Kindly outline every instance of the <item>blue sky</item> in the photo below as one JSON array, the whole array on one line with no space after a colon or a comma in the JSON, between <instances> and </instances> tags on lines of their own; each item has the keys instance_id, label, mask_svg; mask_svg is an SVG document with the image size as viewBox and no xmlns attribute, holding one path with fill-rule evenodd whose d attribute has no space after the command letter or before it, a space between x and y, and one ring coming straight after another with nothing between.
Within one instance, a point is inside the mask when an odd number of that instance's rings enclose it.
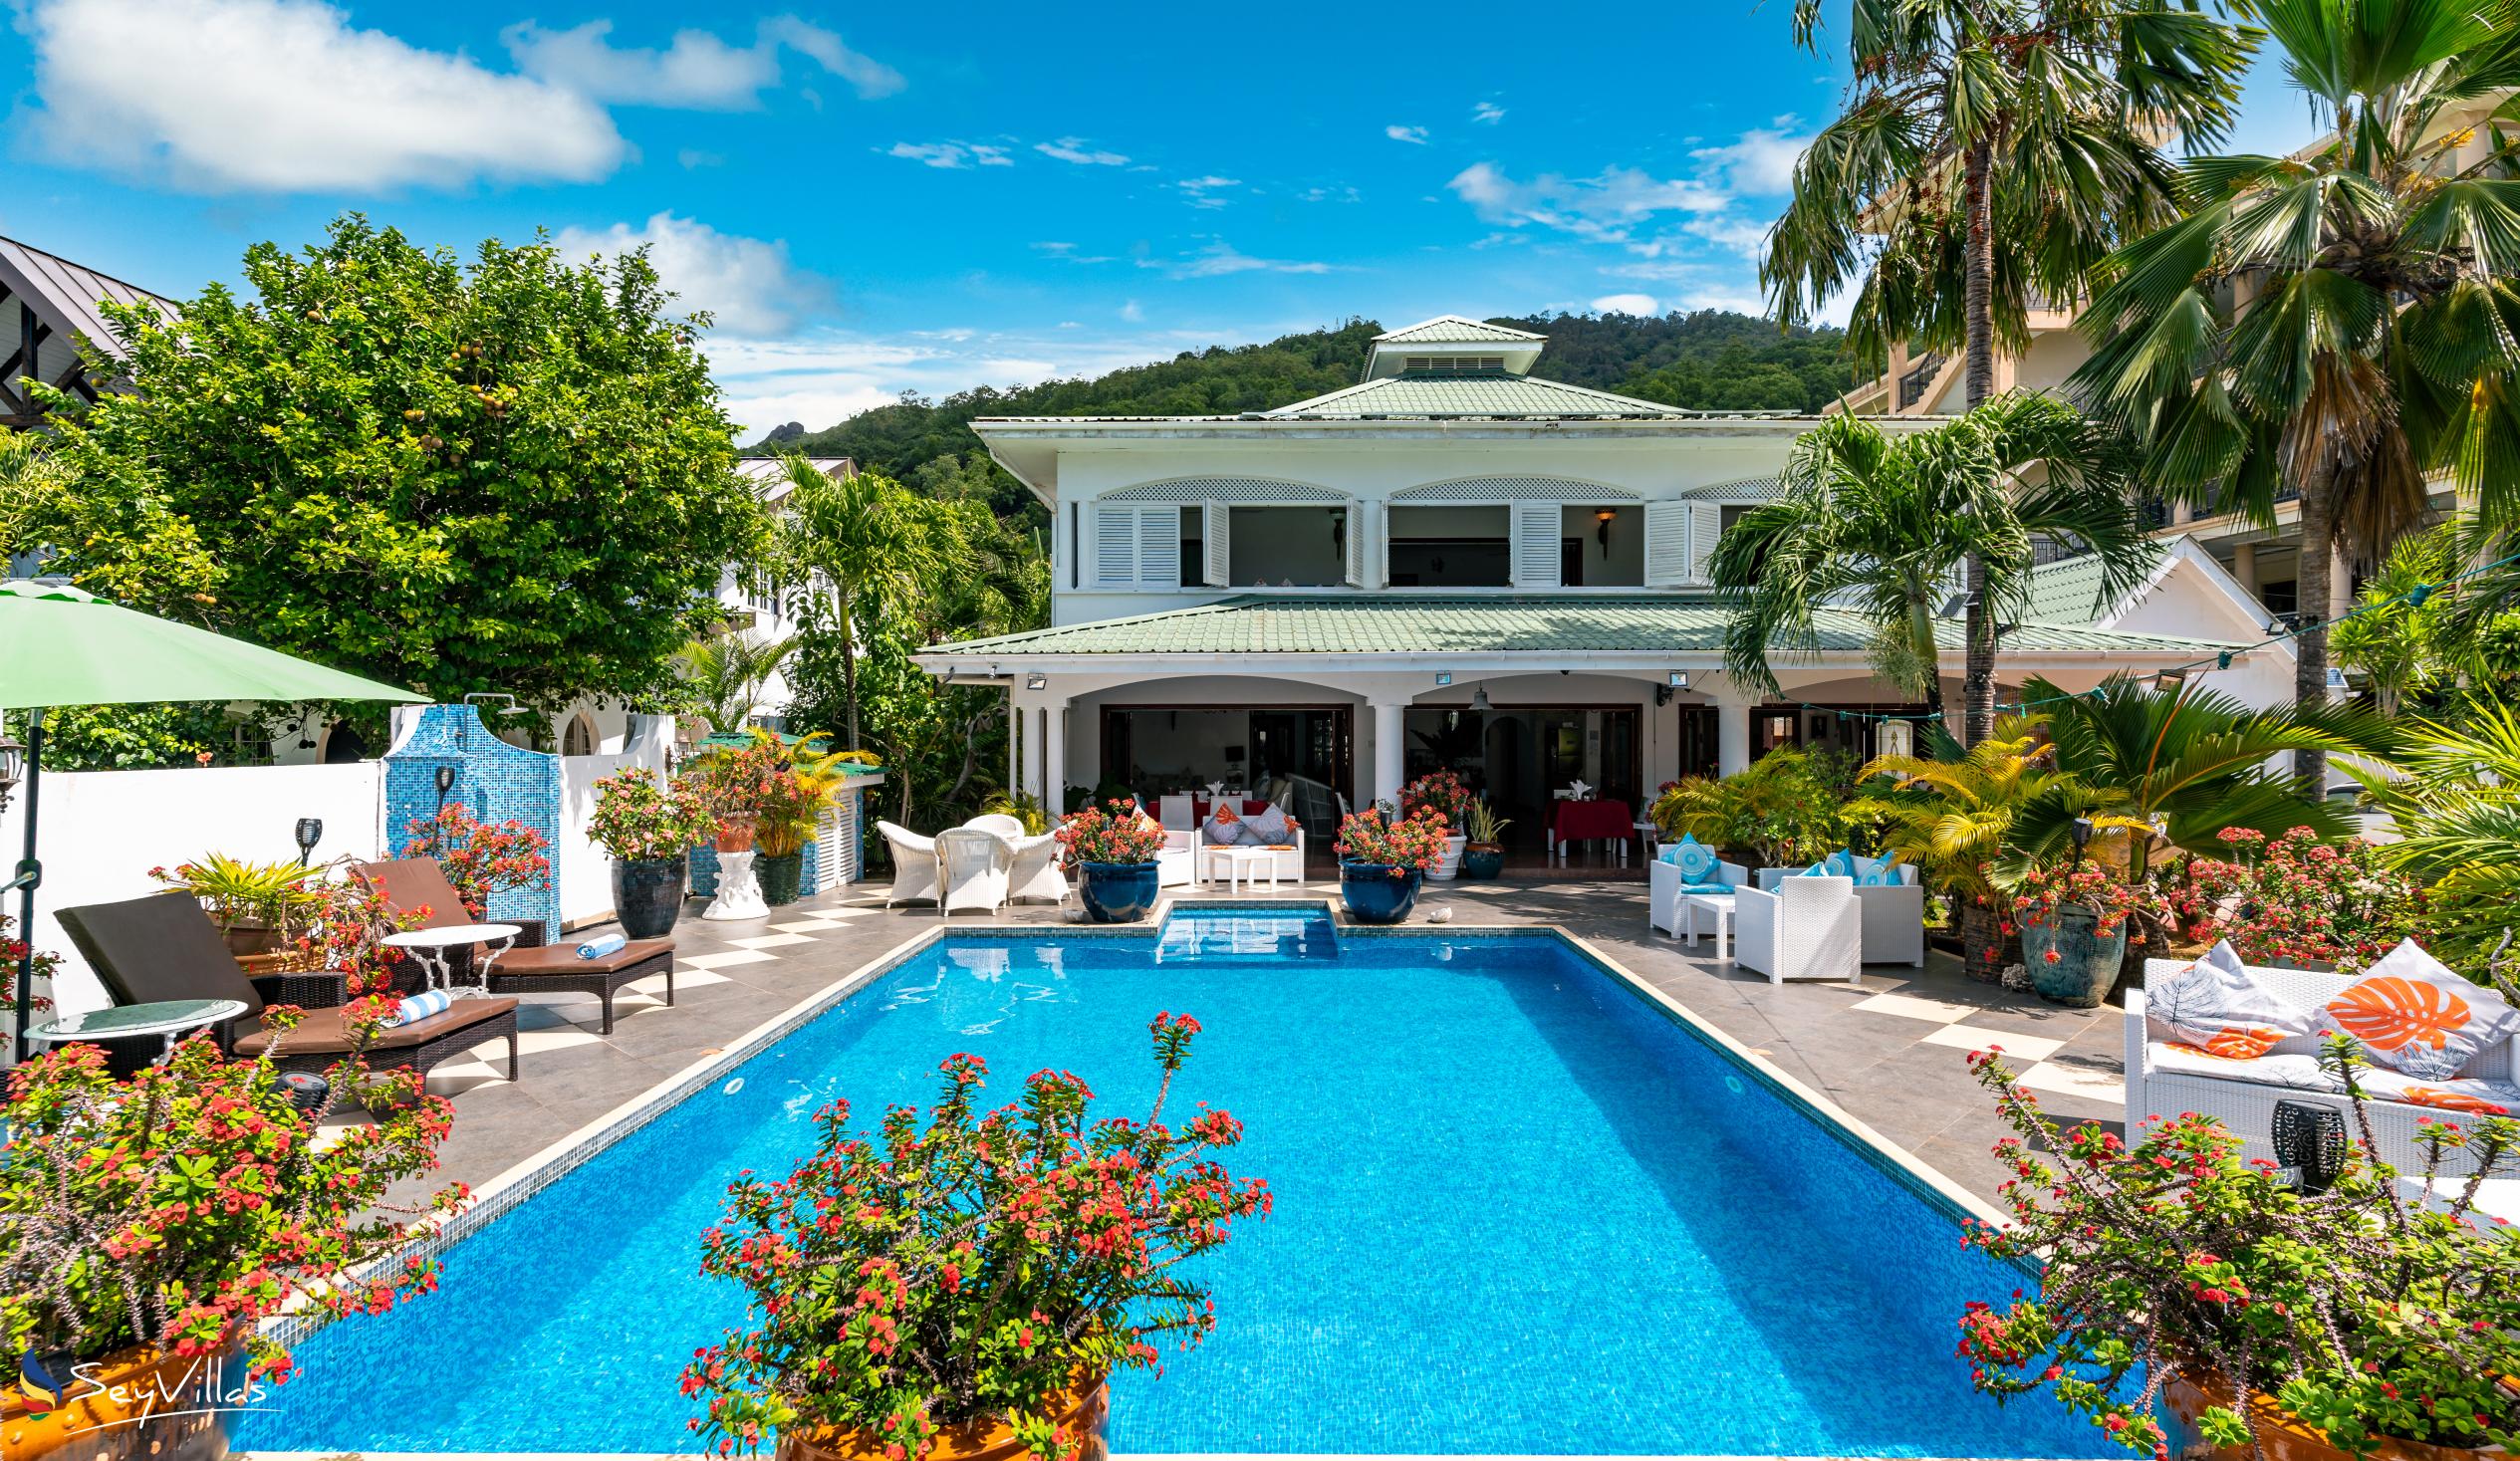
<instances>
[{"instance_id":1,"label":"blue sky","mask_svg":"<svg viewBox=\"0 0 2520 1461\"><path fill-rule=\"evenodd\" d=\"M1086 371L1367 316L1394 325L1435 314L1759 307L1753 255L1803 136L1836 106L1843 67L1792 47L1787 0L1644 6L1244 7L1157 5L762 8L558 0L326 4L313 0L18 0L0 52L15 111L0 230L176 297L228 278L249 242L311 240L335 212L356 207L426 242L457 245L550 229L575 251L650 242L668 283L719 318L710 353L747 436L787 418L817 427L897 394ZM2287 147L2306 132L2306 115L2261 62L2240 144Z\"/></svg>"}]
</instances>

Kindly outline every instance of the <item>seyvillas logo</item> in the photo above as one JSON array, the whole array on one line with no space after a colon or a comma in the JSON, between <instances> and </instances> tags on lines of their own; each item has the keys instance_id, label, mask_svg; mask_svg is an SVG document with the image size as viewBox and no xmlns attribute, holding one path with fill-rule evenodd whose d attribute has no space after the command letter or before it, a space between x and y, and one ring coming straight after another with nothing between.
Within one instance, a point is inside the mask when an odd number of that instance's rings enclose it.
<instances>
[{"instance_id":1,"label":"seyvillas logo","mask_svg":"<svg viewBox=\"0 0 2520 1461\"><path fill-rule=\"evenodd\" d=\"M100 1430L188 1415L261 1410L269 1389L248 1365L203 1355L187 1364L170 1363L143 1370L122 1372L109 1379L110 1367L105 1361L67 1362L67 1356L27 1350L19 1358L17 1384L29 1417L45 1417L78 1401L97 1401L95 1408L108 1417L81 1428Z\"/></svg>"}]
</instances>

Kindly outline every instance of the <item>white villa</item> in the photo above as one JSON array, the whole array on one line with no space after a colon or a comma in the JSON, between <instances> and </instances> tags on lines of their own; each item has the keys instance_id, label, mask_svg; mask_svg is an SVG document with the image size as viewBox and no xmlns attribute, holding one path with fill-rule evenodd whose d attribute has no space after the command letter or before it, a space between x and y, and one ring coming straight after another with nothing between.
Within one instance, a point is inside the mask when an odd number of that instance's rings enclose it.
<instances>
[{"instance_id":1,"label":"white villa","mask_svg":"<svg viewBox=\"0 0 2520 1461\"><path fill-rule=\"evenodd\" d=\"M1534 376L1544 336L1449 316L1378 337L1359 384L1272 410L1226 416L988 418L972 423L995 458L1033 490L1053 515L1054 622L1042 630L934 647L918 660L939 677L1006 686L1014 732L1009 779L1057 812L1098 786L1154 798L1216 784L1289 799L1321 851L1338 808L1394 798L1405 779L1440 763L1459 767L1535 843L1553 793L1578 780L1639 809L1663 780L1737 769L1785 742L1872 753L1884 734L1880 712L1920 710L1870 672L1865 619L1824 613L1819 652L1778 657L1784 697L1759 695L1721 670L1722 613L1706 582L1710 551L1729 522L1765 496L1808 416L1695 412ZM2257 604L2175 548L2152 586L2115 606L2070 585L2079 564L2053 565L2040 619L2004 626L2002 672L2083 689L2115 670L2154 671L2254 641L2267 620ZM2290 670L2243 649L2225 687L2265 704ZM1945 635L1947 700L1958 702L1957 620Z\"/></svg>"}]
</instances>

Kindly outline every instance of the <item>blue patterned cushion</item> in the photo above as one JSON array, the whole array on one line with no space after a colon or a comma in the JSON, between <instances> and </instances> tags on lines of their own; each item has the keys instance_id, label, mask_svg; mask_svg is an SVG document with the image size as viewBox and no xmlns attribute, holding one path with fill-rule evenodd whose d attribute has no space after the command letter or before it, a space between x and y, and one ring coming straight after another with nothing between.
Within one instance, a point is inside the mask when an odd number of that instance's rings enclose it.
<instances>
[{"instance_id":1,"label":"blue patterned cushion","mask_svg":"<svg viewBox=\"0 0 2520 1461\"><path fill-rule=\"evenodd\" d=\"M1844 875L1836 872L1830 864L1829 860L1825 858L1793 875L1808 876L1821 876Z\"/></svg>"},{"instance_id":2,"label":"blue patterned cushion","mask_svg":"<svg viewBox=\"0 0 2520 1461\"><path fill-rule=\"evenodd\" d=\"M1681 890L1685 893L1704 894L1733 894L1736 890L1732 885L1724 883L1700 883L1688 882L1682 884Z\"/></svg>"},{"instance_id":3,"label":"blue patterned cushion","mask_svg":"<svg viewBox=\"0 0 2520 1461\"><path fill-rule=\"evenodd\" d=\"M1840 875L1859 879L1865 869L1864 865L1869 859L1861 858L1849 849L1843 849L1822 859L1830 868L1830 875Z\"/></svg>"},{"instance_id":4,"label":"blue patterned cushion","mask_svg":"<svg viewBox=\"0 0 2520 1461\"><path fill-rule=\"evenodd\" d=\"M1717 860L1712 850L1699 843L1691 836L1686 836L1672 849L1674 865L1679 869L1685 884L1706 881L1715 868Z\"/></svg>"}]
</instances>

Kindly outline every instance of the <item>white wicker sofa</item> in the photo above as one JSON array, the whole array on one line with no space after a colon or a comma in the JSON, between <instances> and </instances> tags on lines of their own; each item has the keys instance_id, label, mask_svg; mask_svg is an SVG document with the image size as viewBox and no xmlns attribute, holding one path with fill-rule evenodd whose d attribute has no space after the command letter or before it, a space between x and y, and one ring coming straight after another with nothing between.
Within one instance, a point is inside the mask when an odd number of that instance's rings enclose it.
<instances>
[{"instance_id":1,"label":"white wicker sofa","mask_svg":"<svg viewBox=\"0 0 2520 1461\"><path fill-rule=\"evenodd\" d=\"M1649 928L1675 936L1685 933L1681 908L1684 879L1677 865L1656 856L1648 862L1649 900ZM1737 889L1750 883L1749 869L1740 864L1719 860L1715 863L1715 880Z\"/></svg>"},{"instance_id":2,"label":"white wicker sofa","mask_svg":"<svg viewBox=\"0 0 2520 1461\"><path fill-rule=\"evenodd\" d=\"M1853 892L1860 909L1862 960L1866 964L1904 963L1921 968L1924 962L1924 893L1915 865L1901 863L1893 869L1899 881L1890 884L1854 885ZM1756 876L1759 888L1773 892L1786 877L1801 875L1803 868L1761 868Z\"/></svg>"},{"instance_id":3,"label":"white wicker sofa","mask_svg":"<svg viewBox=\"0 0 2520 1461\"><path fill-rule=\"evenodd\" d=\"M2347 1112L2349 1135L2357 1140L2349 1101L2325 1076L2305 1073L2298 1059L2251 1071L2256 1062L2225 1060L2174 1045L2168 1029L2148 1019L2144 989L2130 989L2125 1000L2125 1080L2129 1140L2139 1139L2137 1128L2152 1120L2192 1112L2214 1117L2246 1141L2246 1156L2275 1159L2272 1131L2276 1102L2286 1100L2332 1107ZM2422 1121L2461 1123L2473 1118L2459 1111L2373 1097L2366 1100L2381 1157L2403 1173L2419 1173L2424 1162L2415 1138ZM2250 966L2248 972L2287 1002L2316 1010L2355 982L2352 975ZM2513 1084L2515 1042L2506 1041L2477 1055L2457 1076ZM2323 1046L2320 1033L2280 1041L2266 1056L2316 1056ZM2186 968L2188 961L2152 959L2145 961L2145 982L2167 978ZM2455 1150L2444 1161L2445 1172L2464 1172L2472 1169ZM2513 1112L2520 1115L2520 1090L2514 1090Z\"/></svg>"}]
</instances>

